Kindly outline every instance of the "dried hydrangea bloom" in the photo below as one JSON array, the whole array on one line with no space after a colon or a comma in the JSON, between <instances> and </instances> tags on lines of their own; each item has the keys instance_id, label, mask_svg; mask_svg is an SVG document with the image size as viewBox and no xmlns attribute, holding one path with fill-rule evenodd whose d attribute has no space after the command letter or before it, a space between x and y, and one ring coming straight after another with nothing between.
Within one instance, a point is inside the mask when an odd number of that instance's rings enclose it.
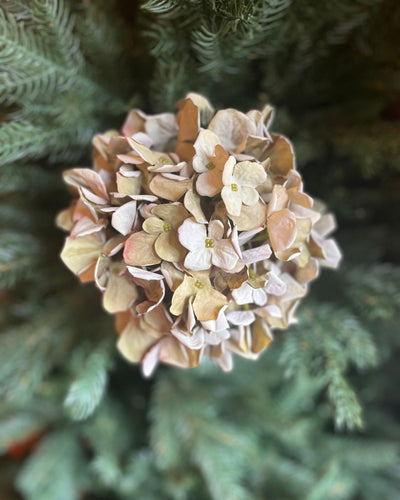
<instances>
[{"instance_id":1,"label":"dried hydrangea bloom","mask_svg":"<svg viewBox=\"0 0 400 500\"><path fill-rule=\"evenodd\" d=\"M274 110L268 104L262 111L252 110L245 114L232 108L216 112L205 97L191 93L177 103L178 114L166 113L150 116L139 110L131 111L120 132L112 130L93 138L93 168L75 168L64 171L64 180L74 196L71 206L59 214L56 224L69 233L61 254L63 262L84 283L93 281L101 292L105 311L115 315L119 350L126 359L134 363L141 363L144 375L149 376L160 362L186 368L197 366L203 357L208 357L224 371L232 368L234 354L254 360L272 342L272 329L285 329L296 320L296 309L307 292L308 283L317 277L321 266L336 268L342 256L333 238L328 237L335 227L333 215L325 213L325 207L304 192L301 176L296 169L294 151L287 138L269 132Z\"/></svg>"}]
</instances>

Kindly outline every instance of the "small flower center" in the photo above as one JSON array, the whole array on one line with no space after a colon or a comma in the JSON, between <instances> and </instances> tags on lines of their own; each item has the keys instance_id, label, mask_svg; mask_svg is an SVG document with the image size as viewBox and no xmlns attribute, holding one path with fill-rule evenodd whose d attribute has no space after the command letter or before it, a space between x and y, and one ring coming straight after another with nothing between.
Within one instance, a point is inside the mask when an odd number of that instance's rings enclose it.
<instances>
[{"instance_id":1,"label":"small flower center","mask_svg":"<svg viewBox=\"0 0 400 500\"><path fill-rule=\"evenodd\" d=\"M250 310L250 308L249 304L244 304L243 306L243 310Z\"/></svg>"},{"instance_id":2,"label":"small flower center","mask_svg":"<svg viewBox=\"0 0 400 500\"><path fill-rule=\"evenodd\" d=\"M238 190L238 185L234 183L231 184L231 189L233 192L237 192Z\"/></svg>"},{"instance_id":3,"label":"small flower center","mask_svg":"<svg viewBox=\"0 0 400 500\"><path fill-rule=\"evenodd\" d=\"M203 282L199 280L196 280L195 285L194 283L195 287L196 287L200 289L204 288L204 286L205 286Z\"/></svg>"},{"instance_id":4,"label":"small flower center","mask_svg":"<svg viewBox=\"0 0 400 500\"><path fill-rule=\"evenodd\" d=\"M252 279L256 278L255 277L255 273L253 268L249 268L249 277Z\"/></svg>"},{"instance_id":5,"label":"small flower center","mask_svg":"<svg viewBox=\"0 0 400 500\"><path fill-rule=\"evenodd\" d=\"M214 169L215 167L215 165L211 162L209 162L206 166L206 168L210 171Z\"/></svg>"},{"instance_id":6,"label":"small flower center","mask_svg":"<svg viewBox=\"0 0 400 500\"><path fill-rule=\"evenodd\" d=\"M205 241L205 247L208 248L214 248L214 240L210 238L206 238Z\"/></svg>"},{"instance_id":7,"label":"small flower center","mask_svg":"<svg viewBox=\"0 0 400 500\"><path fill-rule=\"evenodd\" d=\"M169 223L165 223L163 226L163 230L164 232L168 232L171 231L172 227L173 226Z\"/></svg>"}]
</instances>

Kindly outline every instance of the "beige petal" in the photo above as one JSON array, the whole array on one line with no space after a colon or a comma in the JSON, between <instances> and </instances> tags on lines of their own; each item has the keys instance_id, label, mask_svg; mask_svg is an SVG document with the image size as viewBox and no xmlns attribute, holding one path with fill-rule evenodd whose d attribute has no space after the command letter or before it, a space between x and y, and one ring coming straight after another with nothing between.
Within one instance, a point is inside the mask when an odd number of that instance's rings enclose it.
<instances>
[{"instance_id":1,"label":"beige petal","mask_svg":"<svg viewBox=\"0 0 400 500\"><path fill-rule=\"evenodd\" d=\"M282 176L286 176L291 170L295 168L295 160L293 148L289 140L283 136L272 134L273 139L273 143L267 152L268 156L271 160L271 164L270 171L276 175Z\"/></svg>"},{"instance_id":2,"label":"beige petal","mask_svg":"<svg viewBox=\"0 0 400 500\"><path fill-rule=\"evenodd\" d=\"M106 311L110 313L115 313L127 310L132 304L138 296L137 290L135 284L125 277L123 276L119 276L120 272L126 267L122 264L116 263L111 266L109 279L106 290L103 296L103 306Z\"/></svg>"},{"instance_id":3,"label":"beige petal","mask_svg":"<svg viewBox=\"0 0 400 500\"><path fill-rule=\"evenodd\" d=\"M159 234L163 232L164 230L165 222L159 218L157 217L150 217L144 221L142 226L144 231L145 231L150 234Z\"/></svg>"},{"instance_id":4,"label":"beige petal","mask_svg":"<svg viewBox=\"0 0 400 500\"><path fill-rule=\"evenodd\" d=\"M189 215L189 214L185 208L180 202L175 204L162 204L157 206L153 209L153 213L158 217L168 223L170 223L173 229L177 229L182 223Z\"/></svg>"},{"instance_id":5,"label":"beige petal","mask_svg":"<svg viewBox=\"0 0 400 500\"><path fill-rule=\"evenodd\" d=\"M112 256L116 255L123 247L125 243L126 237L122 235L117 234L111 238L105 243L103 251L104 254L111 257Z\"/></svg>"},{"instance_id":6,"label":"beige petal","mask_svg":"<svg viewBox=\"0 0 400 500\"><path fill-rule=\"evenodd\" d=\"M153 148L156 150L166 150L173 139L176 138L178 131L177 119L173 113L162 113L157 115L147 116L145 123L145 132L149 135L153 142Z\"/></svg>"},{"instance_id":7,"label":"beige petal","mask_svg":"<svg viewBox=\"0 0 400 500\"><path fill-rule=\"evenodd\" d=\"M75 238L68 237L65 242L63 249L61 253L61 258L66 266L74 273L78 275L94 264L97 259L101 254L103 246L103 242L95 235L86 236Z\"/></svg>"},{"instance_id":8,"label":"beige petal","mask_svg":"<svg viewBox=\"0 0 400 500\"><path fill-rule=\"evenodd\" d=\"M164 260L168 262L181 262L184 260L187 250L179 243L177 232L173 230L171 231L161 233L155 243L155 250L159 257Z\"/></svg>"},{"instance_id":9,"label":"beige petal","mask_svg":"<svg viewBox=\"0 0 400 500\"><path fill-rule=\"evenodd\" d=\"M139 362L150 346L158 341L155 339L140 328L139 319L136 317L132 317L120 336L117 345L119 351L128 361L135 362Z\"/></svg>"},{"instance_id":10,"label":"beige petal","mask_svg":"<svg viewBox=\"0 0 400 500\"><path fill-rule=\"evenodd\" d=\"M133 266L145 266L157 264L161 262L161 260L155 252L154 249L154 244L158 236L159 235L149 234L144 231L140 231L131 235L125 243L124 254L124 259L127 264Z\"/></svg>"},{"instance_id":11,"label":"beige petal","mask_svg":"<svg viewBox=\"0 0 400 500\"><path fill-rule=\"evenodd\" d=\"M272 248L273 248L274 252L285 250L289 248L294 242L297 235L296 218L287 208L273 213L267 218L267 224L268 232Z\"/></svg>"},{"instance_id":12,"label":"beige petal","mask_svg":"<svg viewBox=\"0 0 400 500\"><path fill-rule=\"evenodd\" d=\"M124 136L131 136L136 133L140 131L145 131L144 127L146 116L142 111L137 109L132 109L129 113L121 129Z\"/></svg>"},{"instance_id":13,"label":"beige petal","mask_svg":"<svg viewBox=\"0 0 400 500\"><path fill-rule=\"evenodd\" d=\"M199 194L203 196L207 196L212 197L218 194L221 190L223 186L222 179L222 175L221 171L215 168L207 172L201 173L198 178L196 184L196 189Z\"/></svg>"},{"instance_id":14,"label":"beige petal","mask_svg":"<svg viewBox=\"0 0 400 500\"><path fill-rule=\"evenodd\" d=\"M204 321L217 320L221 308L228 304L228 302L225 296L216 290L211 287L205 287L200 289L199 288L193 303L193 308L197 318L200 321Z\"/></svg>"},{"instance_id":15,"label":"beige petal","mask_svg":"<svg viewBox=\"0 0 400 500\"><path fill-rule=\"evenodd\" d=\"M324 237L328 235L336 228L336 224L335 217L331 214L324 214L326 215L322 215L320 219L314 224L313 228L320 236Z\"/></svg>"},{"instance_id":16,"label":"beige petal","mask_svg":"<svg viewBox=\"0 0 400 500\"><path fill-rule=\"evenodd\" d=\"M150 311L145 314L141 317L142 323L143 328L147 331L152 332L152 336L159 337L164 334L168 334L170 332L172 324L172 320L170 316L166 310L164 304L160 304Z\"/></svg>"},{"instance_id":17,"label":"beige petal","mask_svg":"<svg viewBox=\"0 0 400 500\"><path fill-rule=\"evenodd\" d=\"M234 268L239 258L234 248L229 240L219 240L215 242L215 246L214 251L212 255L212 263L216 266L223 270L228 271Z\"/></svg>"},{"instance_id":18,"label":"beige petal","mask_svg":"<svg viewBox=\"0 0 400 500\"><path fill-rule=\"evenodd\" d=\"M173 296L171 305L170 310L171 313L177 316L181 315L184 311L186 309L189 298L193 296L197 293L197 289L195 286L196 280L192 277L185 275L182 283L178 287L175 291Z\"/></svg>"},{"instance_id":19,"label":"beige petal","mask_svg":"<svg viewBox=\"0 0 400 500\"><path fill-rule=\"evenodd\" d=\"M260 200L257 204L251 207L244 205L242 207L240 216L229 216L237 226L239 231L247 231L255 229L260 227L264 225L266 220L267 215L266 211L267 211L266 205Z\"/></svg>"},{"instance_id":20,"label":"beige petal","mask_svg":"<svg viewBox=\"0 0 400 500\"><path fill-rule=\"evenodd\" d=\"M125 176L118 172L117 175L117 186L118 192L123 194L130 195L136 195L140 194L141 190L142 180L142 174L140 171L136 171L134 176Z\"/></svg>"},{"instance_id":21,"label":"beige petal","mask_svg":"<svg viewBox=\"0 0 400 500\"><path fill-rule=\"evenodd\" d=\"M56 222L57 227L65 231L66 231L70 232L74 225L73 219L73 215L75 208L75 203L68 208L62 211L57 215Z\"/></svg>"},{"instance_id":22,"label":"beige petal","mask_svg":"<svg viewBox=\"0 0 400 500\"><path fill-rule=\"evenodd\" d=\"M276 184L273 188L271 198L268 204L268 215L272 214L273 212L282 210L288 206L289 197L286 188L280 185Z\"/></svg>"},{"instance_id":23,"label":"beige petal","mask_svg":"<svg viewBox=\"0 0 400 500\"><path fill-rule=\"evenodd\" d=\"M185 207L195 219L199 223L206 223L207 220L202 210L201 205L201 200L200 196L195 193L191 188L187 192L184 198L184 205Z\"/></svg>"},{"instance_id":24,"label":"beige petal","mask_svg":"<svg viewBox=\"0 0 400 500\"><path fill-rule=\"evenodd\" d=\"M258 201L260 197L258 192L253 187L249 187L245 186L240 188L240 192L242 200L242 202L248 206L254 206Z\"/></svg>"},{"instance_id":25,"label":"beige petal","mask_svg":"<svg viewBox=\"0 0 400 500\"><path fill-rule=\"evenodd\" d=\"M192 179L181 178L180 176L174 176L170 173L170 177L167 177L168 174L159 174L154 177L150 183L149 187L153 194L160 197L173 202L178 201L192 186Z\"/></svg>"}]
</instances>

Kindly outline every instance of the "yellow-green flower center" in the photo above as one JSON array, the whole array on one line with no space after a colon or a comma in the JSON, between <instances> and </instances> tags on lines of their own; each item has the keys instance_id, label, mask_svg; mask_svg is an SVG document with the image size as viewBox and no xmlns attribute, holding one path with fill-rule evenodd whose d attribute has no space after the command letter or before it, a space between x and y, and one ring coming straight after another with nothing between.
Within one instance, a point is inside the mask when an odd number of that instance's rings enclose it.
<instances>
[{"instance_id":1,"label":"yellow-green flower center","mask_svg":"<svg viewBox=\"0 0 400 500\"><path fill-rule=\"evenodd\" d=\"M195 287L196 287L200 289L204 288L204 286L205 286L203 282L199 280L196 280L195 285L194 283Z\"/></svg>"},{"instance_id":2,"label":"yellow-green flower center","mask_svg":"<svg viewBox=\"0 0 400 500\"><path fill-rule=\"evenodd\" d=\"M208 248L214 248L214 240L209 238L206 238L205 241L205 247Z\"/></svg>"},{"instance_id":3,"label":"yellow-green flower center","mask_svg":"<svg viewBox=\"0 0 400 500\"><path fill-rule=\"evenodd\" d=\"M206 168L210 171L214 169L215 167L215 165L211 162L209 162L206 166Z\"/></svg>"},{"instance_id":4,"label":"yellow-green flower center","mask_svg":"<svg viewBox=\"0 0 400 500\"><path fill-rule=\"evenodd\" d=\"M238 185L234 183L231 184L231 189L233 192L237 192L238 190Z\"/></svg>"},{"instance_id":5,"label":"yellow-green flower center","mask_svg":"<svg viewBox=\"0 0 400 500\"><path fill-rule=\"evenodd\" d=\"M165 223L163 226L163 230L164 232L168 232L171 231L172 227L173 226L169 223Z\"/></svg>"},{"instance_id":6,"label":"yellow-green flower center","mask_svg":"<svg viewBox=\"0 0 400 500\"><path fill-rule=\"evenodd\" d=\"M243 310L250 310L250 308L249 304L244 304L243 306Z\"/></svg>"},{"instance_id":7,"label":"yellow-green flower center","mask_svg":"<svg viewBox=\"0 0 400 500\"><path fill-rule=\"evenodd\" d=\"M249 277L252 279L256 278L255 277L255 273L253 268L249 268L248 273L249 271Z\"/></svg>"}]
</instances>

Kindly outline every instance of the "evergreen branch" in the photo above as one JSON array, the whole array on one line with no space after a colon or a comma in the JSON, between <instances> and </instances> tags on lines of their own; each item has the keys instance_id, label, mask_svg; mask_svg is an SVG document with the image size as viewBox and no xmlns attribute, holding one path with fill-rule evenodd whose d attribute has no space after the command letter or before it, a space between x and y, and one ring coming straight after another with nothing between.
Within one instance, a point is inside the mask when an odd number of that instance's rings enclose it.
<instances>
[{"instance_id":1,"label":"evergreen branch","mask_svg":"<svg viewBox=\"0 0 400 500\"><path fill-rule=\"evenodd\" d=\"M59 431L45 437L37 450L24 464L17 478L17 487L27 500L72 500L78 500L80 496L79 491L83 484L85 470L82 452L77 438L69 432Z\"/></svg>"},{"instance_id":2,"label":"evergreen branch","mask_svg":"<svg viewBox=\"0 0 400 500\"><path fill-rule=\"evenodd\" d=\"M88 145L94 132L93 129L73 126L56 129L46 129L34 125L28 122L11 122L3 124L0 128L0 142L3 146L0 152L0 165L9 163L27 157L31 159L37 158L49 155L50 160L69 160L78 159L82 152L82 149Z\"/></svg>"},{"instance_id":3,"label":"evergreen branch","mask_svg":"<svg viewBox=\"0 0 400 500\"><path fill-rule=\"evenodd\" d=\"M31 235L25 233L9 232L0 233L0 287L11 287L21 280L29 280L38 269L37 268L40 261L41 253L41 248L36 238Z\"/></svg>"},{"instance_id":4,"label":"evergreen branch","mask_svg":"<svg viewBox=\"0 0 400 500\"><path fill-rule=\"evenodd\" d=\"M35 197L40 196L54 188L57 184L61 186L58 175L53 172L49 172L38 166L32 165L12 165L4 165L0 170L0 196L10 195L11 194L22 193L26 196L31 197ZM31 188L35 184L35 189Z\"/></svg>"},{"instance_id":5,"label":"evergreen branch","mask_svg":"<svg viewBox=\"0 0 400 500\"><path fill-rule=\"evenodd\" d=\"M42 429L42 419L36 415L26 412L3 411L0 415L0 453L4 454L10 446L19 441L22 441L28 437Z\"/></svg>"},{"instance_id":6,"label":"evergreen branch","mask_svg":"<svg viewBox=\"0 0 400 500\"><path fill-rule=\"evenodd\" d=\"M111 347L108 343L98 347L89 355L80 368L80 370L75 380L71 385L65 398L64 405L73 420L83 420L92 415L100 403L105 392L107 380L107 371L110 367Z\"/></svg>"}]
</instances>

